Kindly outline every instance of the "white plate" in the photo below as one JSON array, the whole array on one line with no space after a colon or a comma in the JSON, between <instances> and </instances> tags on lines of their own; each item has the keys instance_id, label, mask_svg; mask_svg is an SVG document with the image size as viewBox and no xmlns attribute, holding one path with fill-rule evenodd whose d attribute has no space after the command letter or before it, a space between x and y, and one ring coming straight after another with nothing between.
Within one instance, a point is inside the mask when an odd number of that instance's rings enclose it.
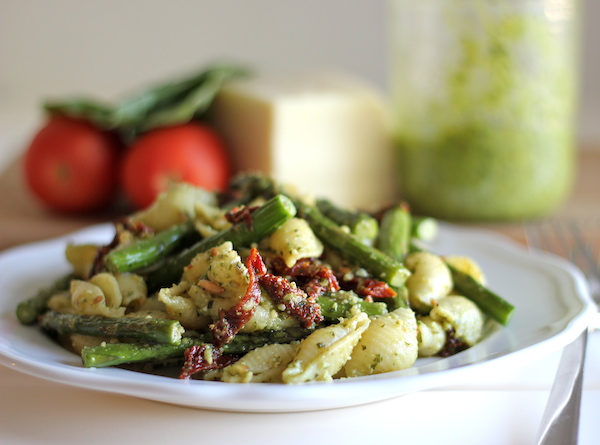
<instances>
[{"instance_id":1,"label":"white plate","mask_svg":"<svg viewBox=\"0 0 600 445\"><path fill-rule=\"evenodd\" d=\"M301 385L265 384L236 384L216 382L186 381L114 368L104 369L87 369L82 367L80 358L56 345L36 328L21 326L15 318L16 304L69 271L69 267L64 258L64 249L67 241L107 243L112 238L113 230L111 225L94 226L65 237L0 252L0 362L14 369L53 381L84 388L129 395L179 405L217 410L263 412L285 412L317 410L359 405L429 388L451 385L466 381L472 374L522 365L564 346L585 329L594 310L583 278L580 272L570 264L556 257L532 254L499 235L443 224L437 241L431 245L433 251L443 254L470 255L478 261L487 275L490 287L517 307L509 326L504 328L494 323L483 341L473 347L454 356L442 359L419 359L414 367L408 370L326 383L314 383Z\"/></svg>"}]
</instances>

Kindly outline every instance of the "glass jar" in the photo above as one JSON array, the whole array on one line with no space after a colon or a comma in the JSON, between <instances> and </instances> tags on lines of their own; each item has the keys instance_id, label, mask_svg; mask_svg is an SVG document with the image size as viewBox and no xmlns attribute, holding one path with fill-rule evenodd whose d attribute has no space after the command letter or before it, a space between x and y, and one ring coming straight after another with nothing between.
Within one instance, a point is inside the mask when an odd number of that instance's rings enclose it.
<instances>
[{"instance_id":1,"label":"glass jar","mask_svg":"<svg viewBox=\"0 0 600 445\"><path fill-rule=\"evenodd\" d=\"M573 174L574 138L578 77L579 2L574 0L391 0L391 67L392 113L398 159L401 193L415 211L445 219L480 221L517 220L545 215L554 210L569 194Z\"/></svg>"}]
</instances>

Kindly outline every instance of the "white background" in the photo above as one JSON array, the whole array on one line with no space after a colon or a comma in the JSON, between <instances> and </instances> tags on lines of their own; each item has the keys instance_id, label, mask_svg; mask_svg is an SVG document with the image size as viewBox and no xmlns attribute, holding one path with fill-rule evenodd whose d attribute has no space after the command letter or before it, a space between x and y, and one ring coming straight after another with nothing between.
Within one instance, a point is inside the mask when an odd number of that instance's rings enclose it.
<instances>
[{"instance_id":1,"label":"white background","mask_svg":"<svg viewBox=\"0 0 600 445\"><path fill-rule=\"evenodd\" d=\"M224 59L248 64L260 71L288 71L323 68L337 69L357 75L384 91L388 89L387 66L387 0L379 0L18 0L0 0L0 169L20 153L40 121L39 105L44 99L82 93L106 100L111 100L138 87ZM586 0L583 15L582 99L578 133L581 145L600 145L600 26L600 0Z\"/></svg>"}]
</instances>

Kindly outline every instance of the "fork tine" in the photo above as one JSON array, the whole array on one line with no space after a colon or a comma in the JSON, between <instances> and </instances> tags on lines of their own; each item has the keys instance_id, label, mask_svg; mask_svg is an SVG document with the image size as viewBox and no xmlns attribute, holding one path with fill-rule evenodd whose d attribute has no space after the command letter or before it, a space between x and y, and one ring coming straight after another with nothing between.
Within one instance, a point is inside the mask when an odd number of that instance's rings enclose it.
<instances>
[{"instance_id":1,"label":"fork tine","mask_svg":"<svg viewBox=\"0 0 600 445\"><path fill-rule=\"evenodd\" d=\"M572 222L571 225L571 231L581 256L582 260L581 264L577 263L588 278L593 295L596 300L600 298L597 294L600 290L597 286L600 286L600 268L597 261L594 258L594 254L592 250L592 245L591 241L584 240L584 237L578 225ZM597 258L600 262L600 253Z\"/></svg>"},{"instance_id":2,"label":"fork tine","mask_svg":"<svg viewBox=\"0 0 600 445\"><path fill-rule=\"evenodd\" d=\"M563 251L562 257L569 258L573 261L573 255L574 251L573 251L569 236L566 232L565 227L566 222L564 224L557 220L553 221L554 232Z\"/></svg>"},{"instance_id":3,"label":"fork tine","mask_svg":"<svg viewBox=\"0 0 600 445\"><path fill-rule=\"evenodd\" d=\"M527 224L525 227L525 232L527 245L534 248L548 253L552 253L561 256L565 258L569 258L569 247L564 235L564 231L558 221L544 221L542 222Z\"/></svg>"},{"instance_id":4,"label":"fork tine","mask_svg":"<svg viewBox=\"0 0 600 445\"><path fill-rule=\"evenodd\" d=\"M546 251L547 250L544 242L540 234L539 225L533 225L536 223L532 223L524 225L524 229L527 246L537 249Z\"/></svg>"},{"instance_id":5,"label":"fork tine","mask_svg":"<svg viewBox=\"0 0 600 445\"><path fill-rule=\"evenodd\" d=\"M580 222L572 219L554 219L535 223L531 223L524 226L525 235L528 246L558 255L569 260L582 271L587 279L591 295L599 307L600 305L600 252L594 252L592 232L599 233L600 223L597 228L587 221L586 229L587 237L583 233Z\"/></svg>"}]
</instances>

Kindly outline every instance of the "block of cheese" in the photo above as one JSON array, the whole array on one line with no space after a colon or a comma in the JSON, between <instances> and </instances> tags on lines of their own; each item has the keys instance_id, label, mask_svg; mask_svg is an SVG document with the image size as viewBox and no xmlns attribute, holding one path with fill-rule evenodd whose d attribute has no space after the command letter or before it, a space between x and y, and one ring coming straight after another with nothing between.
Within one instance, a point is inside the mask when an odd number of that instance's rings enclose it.
<instances>
[{"instance_id":1,"label":"block of cheese","mask_svg":"<svg viewBox=\"0 0 600 445\"><path fill-rule=\"evenodd\" d=\"M394 172L391 148L391 138L387 123L386 110L381 96L372 88L360 81L332 73L313 73L290 76L260 76L230 83L220 92L213 105L212 121L232 152L236 171L260 171L283 183L292 185L300 191L321 198L328 198L341 205L369 210L390 201L394 194Z\"/></svg>"}]
</instances>

